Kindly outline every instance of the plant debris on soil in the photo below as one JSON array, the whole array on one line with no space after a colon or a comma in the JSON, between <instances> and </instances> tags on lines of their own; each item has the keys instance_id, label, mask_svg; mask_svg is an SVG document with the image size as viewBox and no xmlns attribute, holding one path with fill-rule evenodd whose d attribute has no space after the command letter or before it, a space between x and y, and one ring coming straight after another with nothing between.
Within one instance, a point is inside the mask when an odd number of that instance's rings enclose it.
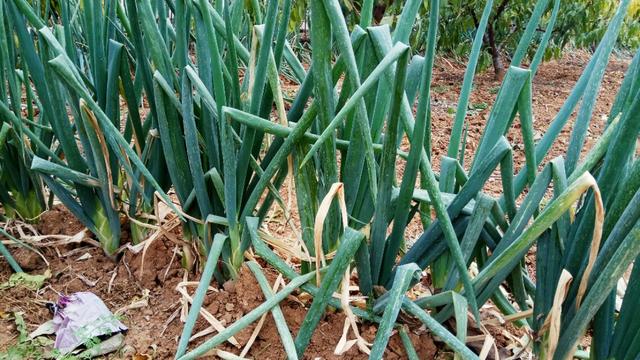
<instances>
[{"instance_id":1,"label":"plant debris on soil","mask_svg":"<svg viewBox=\"0 0 640 360\"><path fill-rule=\"evenodd\" d=\"M152 243L144 256L125 250L117 260L111 259L89 241L37 248L48 261L48 266L39 255L27 249L11 247L14 256L26 272L39 275L50 269L51 277L40 290L34 291L18 286L0 291L0 355L18 342L19 333L12 314L21 312L29 332L52 317L44 303L56 301L59 295L89 290L100 297L111 311L118 315L129 328L123 349L107 358L172 359L182 330L186 307L176 286L186 281L198 281L197 275L182 268L175 244L162 237ZM586 53L570 53L559 59L542 64L535 78L533 86L534 126L537 140L543 135L580 75L589 58ZM439 157L445 153L464 70L463 66L441 58L434 69L434 81L432 87L432 136L434 168L439 169ZM229 325L265 301L262 292L251 272L243 268L237 281L211 285L217 290L207 294L203 308L224 324ZM467 155L472 154L479 141L500 84L491 73L477 74L470 102ZM318 327L305 353L305 359L363 359L368 357L354 346L342 356L333 355L342 333L345 319L341 312L329 311ZM604 129L607 115L628 64L626 59L612 59L605 75L584 149L590 148ZM283 359L285 355L274 321L269 313L247 356L256 359ZM64 207L57 206L42 215L37 226L38 232L45 235L76 235L84 228ZM452 353L420 325L408 322L410 336L421 359L450 358ZM279 305L295 337L311 301L308 296L294 293ZM506 349L524 335L523 330L499 322L494 326L488 327L494 338L498 349ZM294 238L291 228L276 213L266 223L270 233L285 238ZM507 136L515 151L514 156L516 171L523 165L524 159L521 137L517 124ZM235 336L240 348L227 342L217 348L238 354L250 338L256 326L255 322ZM384 359L404 359L406 355L398 334L393 335L385 353ZM569 144L569 124L562 133L547 158L556 156ZM376 332L375 324L360 323L360 332L367 342L372 342ZM405 234L409 240L416 237L423 231L419 221L414 221ZM3 259L0 263L0 283L7 281L12 271ZM497 175L486 190L490 195L501 193ZM269 282L274 283L277 277L276 271L261 262ZM209 323L200 316L193 335L207 330ZM199 345L211 334L194 339L189 346ZM293 224L297 224L297 211L293 205L290 214ZM486 310L482 318L495 318L496 314ZM286 203L290 194L285 186L282 191ZM465 158L465 167L469 167L473 159ZM189 294L193 294L196 286L187 286ZM122 243L128 242L125 230ZM404 169L401 163L398 169L400 175Z\"/></svg>"},{"instance_id":2,"label":"plant debris on soil","mask_svg":"<svg viewBox=\"0 0 640 360\"><path fill-rule=\"evenodd\" d=\"M42 249L52 275L42 289L34 291L18 286L1 292L0 353L17 340L18 333L10 317L12 313L21 312L30 331L51 318L45 302L55 302L60 294L89 291L99 296L111 311L120 316L129 329L124 346L118 354L112 354L108 358L127 358L148 355L156 359L168 359L173 357L182 328L180 317L182 309L181 295L176 291L176 286L187 279L194 282L197 278L187 272L173 256L174 244L164 239L153 242L145 255L143 269L142 253L134 254L126 251L117 263L106 257L101 249L93 246L68 246ZM264 297L256 280L247 268L243 267L237 281L211 285L218 291L210 291L205 299L204 308L223 324L229 325L265 301ZM354 347L339 357L332 354L342 334L344 319L343 313L333 312L327 315L316 331L307 350L307 354L326 359L363 359L368 358ZM269 315L247 356L257 359L283 359L286 354L280 342L275 323ZM42 215L39 229L58 229L57 222L63 221L70 231L61 230L58 234L73 235L82 227L64 207L57 207ZM296 333L304 318L309 299L302 300L292 295L280 305L291 330ZM25 271L40 274L48 267L37 254L25 249L13 249L14 256ZM427 331L416 329L411 334L421 358L433 358L438 350ZM398 359L407 357L399 337L395 335L391 340L385 358ZM256 326L255 322L235 336L241 348L247 343ZM366 341L373 341L377 329L372 324L363 324L361 330ZM0 265L0 283L6 281L12 273L10 267L3 261ZM209 326L202 317L197 323L193 333L197 334ZM264 264L268 280L273 283L278 273ZM238 348L226 342L220 349L231 352L239 352ZM201 344L206 337L200 337L191 344ZM193 293L196 287L190 287L188 292Z\"/></svg>"}]
</instances>

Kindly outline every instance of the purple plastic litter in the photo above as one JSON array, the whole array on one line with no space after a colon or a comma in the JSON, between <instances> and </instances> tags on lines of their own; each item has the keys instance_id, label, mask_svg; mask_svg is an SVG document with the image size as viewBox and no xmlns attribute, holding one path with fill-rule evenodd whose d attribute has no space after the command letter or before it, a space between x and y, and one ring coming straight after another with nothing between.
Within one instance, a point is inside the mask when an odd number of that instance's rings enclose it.
<instances>
[{"instance_id":1,"label":"purple plastic litter","mask_svg":"<svg viewBox=\"0 0 640 360\"><path fill-rule=\"evenodd\" d=\"M59 350L61 354L66 354L72 351L77 347L85 343L92 338L126 331L127 327L123 324L112 314L99 297L92 293L88 292L79 292L67 296L63 296L58 300L57 307L53 320L56 337L54 347Z\"/></svg>"}]
</instances>

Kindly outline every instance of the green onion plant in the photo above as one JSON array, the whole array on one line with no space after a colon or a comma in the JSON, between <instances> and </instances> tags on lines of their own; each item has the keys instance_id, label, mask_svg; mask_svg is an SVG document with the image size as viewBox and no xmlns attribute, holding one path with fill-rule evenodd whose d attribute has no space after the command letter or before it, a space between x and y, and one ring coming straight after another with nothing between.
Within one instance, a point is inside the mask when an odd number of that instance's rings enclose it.
<instances>
[{"instance_id":1,"label":"green onion plant","mask_svg":"<svg viewBox=\"0 0 640 360\"><path fill-rule=\"evenodd\" d=\"M622 0L588 65L540 140L534 139L533 80L550 42L560 10L560 0L537 0L507 69L474 153L467 154L468 107L489 17L498 4L486 0L476 27L446 152L439 160L432 157L431 88L442 2L429 0L428 31L415 33L422 0L407 0L393 26L372 24L373 0L363 0L358 24L347 22L339 0L310 1L309 7L310 63L304 67L290 40L301 38L289 29L293 1L126 0L48 2L0 1L2 87L8 90L0 103L0 197L6 214L33 220L44 208L47 189L97 236L107 255L119 251L122 224L127 223L135 243L148 237L157 201L166 202L183 222L183 260L191 265L193 249L201 256L201 278L176 351L176 359L191 359L203 355L270 310L290 359L301 358L328 307L348 309L361 320L379 324L370 357L380 359L394 329L398 330L409 355L416 353L399 316L402 310L426 326L462 359L479 358L466 344L468 329L481 323L480 310L489 301L531 333L533 351L542 358L564 359L574 355L585 332L592 331L591 358L636 358L640 352L640 323L634 320L640 273L634 266L622 305L616 308L616 283L640 253L638 237L640 166L635 154L640 124L640 55L636 54L621 85L602 134L590 151L583 151L600 86L630 1ZM291 280L280 292L272 293L257 262L247 262L265 295L266 302L189 352L189 341L210 282L236 278L248 250ZM280 195L281 186L291 173L300 223L300 268L291 267L266 244L261 229L270 208L285 205ZM277 304L296 289L313 295L307 315L293 337ZM332 297L349 268L356 268L360 292L368 298L366 308L353 307ZM526 165L515 172L514 151L506 136L514 127L521 131ZM574 113L569 144L564 155L543 161ZM411 300L406 293L428 271L436 294ZM503 189L499 197L483 192L493 173L498 172ZM425 231L416 239L407 239L407 226L417 216ZM294 97L284 93L281 80L287 76L299 85ZM536 246L535 279L523 259ZM425 53L419 54L407 44L416 36L424 39ZM399 177L398 161L406 163ZM455 329L444 322L454 318ZM408 151L399 148L406 138ZM27 99L23 112L22 89Z\"/></svg>"}]
</instances>

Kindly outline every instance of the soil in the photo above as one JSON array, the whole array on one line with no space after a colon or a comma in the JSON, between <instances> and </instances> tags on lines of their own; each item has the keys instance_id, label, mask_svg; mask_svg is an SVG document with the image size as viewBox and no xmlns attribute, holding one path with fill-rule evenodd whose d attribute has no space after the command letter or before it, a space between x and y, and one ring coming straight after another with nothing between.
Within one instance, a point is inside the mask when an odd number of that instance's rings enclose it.
<instances>
[{"instance_id":1,"label":"soil","mask_svg":"<svg viewBox=\"0 0 640 360\"><path fill-rule=\"evenodd\" d=\"M546 131L573 88L590 58L591 54L581 51L564 54L563 58L549 61L541 64L535 76L532 87L533 93L534 138L537 142ZM466 64L453 63L441 58L436 64L432 89L432 112L433 166L438 172L440 164L440 157L446 155L455 111L464 74ZM479 144L501 82L496 79L492 71L488 71L476 75L469 103L470 108L467 118L469 126L464 163L465 169L469 169L473 161L472 156ZM591 148L603 131L612 105L629 63L627 59L613 57L610 62L606 71L593 113L582 153L583 155ZM514 150L514 171L519 171L525 162L523 142L518 117L506 137ZM569 142L576 110L542 163L543 164L556 157L565 155ZM498 194L502 192L497 171L485 189L490 194Z\"/></svg>"},{"instance_id":2,"label":"soil","mask_svg":"<svg viewBox=\"0 0 640 360\"><path fill-rule=\"evenodd\" d=\"M127 252L116 262L104 255L102 250L93 246L77 245L40 249L49 263L48 267L38 255L26 249L11 249L14 256L25 271L34 274L42 274L48 268L53 275L38 292L20 286L0 291L0 354L17 341L18 332L10 314L21 311L30 332L52 317L45 302L56 302L60 294L89 291L99 296L111 311L121 316L123 321L129 328L123 348L116 354L112 354L107 358L139 358L147 354L155 359L172 359L184 324L180 321L181 295L174 289L184 280L197 281L197 277L183 269L173 253L174 245L163 238L152 243L145 256L143 268L142 255ZM243 267L237 280L220 285L214 282L211 286L218 290L207 293L203 307L224 324L229 325L265 301L259 286L249 270ZM366 355L359 352L355 346L341 356L334 355L333 351L341 336L345 318L342 313L329 312L317 327L305 354L305 358L339 359L367 359ZM272 318L268 315L260 332L247 356L256 359L283 359L286 355ZM64 207L58 206L42 215L38 229L52 229L55 234L74 235L83 227ZM290 329L295 337L306 314L311 299L294 294L280 304ZM421 358L434 358L439 350L430 335L416 326L409 332ZM401 359L406 357L400 338L394 333L385 354L385 359ZM254 322L235 336L241 347L245 346L256 326ZM362 323L359 328L366 341L372 342L377 331L373 324ZM12 270L3 260L0 264L0 284L8 280ZM278 276L276 271L261 263L268 279L272 284ZM192 334L205 330L209 325L200 317ZM237 353L241 350L226 342L217 349ZM206 336L191 342L191 346L202 344ZM148 301L139 307L133 305L141 300ZM189 287L189 294L193 294L195 287ZM216 358L212 355L204 358Z\"/></svg>"},{"instance_id":3,"label":"soil","mask_svg":"<svg viewBox=\"0 0 640 360\"><path fill-rule=\"evenodd\" d=\"M129 328L124 347L108 358L144 358L165 359L172 358L182 330L181 313L183 305L175 286L186 280L197 281L198 277L182 268L173 243L162 238L153 243L146 253L143 272L142 255L127 251L116 261L104 255L102 250L86 242L39 249L48 261L52 276L41 290L33 291L18 287L0 291L0 354L17 341L18 333L10 314L22 311L29 332L52 317L44 305L48 301L56 301L59 295L82 291L90 291L98 295L112 312L122 310L123 321ZM588 54L572 53L563 58L542 64L533 84L534 128L539 139L568 95L588 60ZM441 155L446 153L453 117L450 109L455 109L465 65L439 58L434 71L432 110L433 166L438 171ZM205 308L215 317L228 326L265 300L251 272L243 268L238 279L234 283L212 284L217 290L206 295ZM489 73L477 74L470 102L469 127L465 164L468 170L490 111L500 83ZM339 357L332 354L342 332L345 317L342 313L329 311L318 327L305 354L305 358L338 359L363 359L368 357L355 347ZM629 62L624 59L613 59L607 69L584 148L590 148L604 128L605 120ZM256 359L283 359L285 355L272 317L268 316L247 356ZM40 234L74 235L83 229L82 225L63 207L55 207L42 215L38 227ZM409 333L421 359L450 358L451 354L442 343L434 340L428 332L416 325L410 325ZM290 329L296 335L311 299L295 293L280 304ZM39 256L27 250L12 248L15 257L28 273L41 274L48 268ZM295 237L280 211L275 209L267 223L270 233L287 238ZM506 136L515 149L515 166L518 170L524 161L523 149L518 124ZM384 359L407 358L400 340L395 333L385 353ZM505 339L505 330L512 337L520 337L522 332L510 325L490 329L501 346L512 340ZM546 159L563 154L568 144L570 127L568 125ZM298 225L295 198L286 184L281 191L285 202L291 201L291 216L294 227ZM372 342L377 329L374 324L360 323L360 332L367 341ZM255 323L234 336L242 346L247 343L255 327ZM500 193L499 175L495 175L484 190L491 194ZM0 261L0 285L9 278L11 272L6 261ZM406 234L408 238L419 236L422 229L419 221L413 221ZM268 280L273 284L278 273L262 262ZM208 325L202 317L197 322L194 334L206 329ZM238 354L240 350L226 342L218 348ZM192 340L191 347L201 343L211 335ZM401 176L404 167L400 162L398 171ZM189 293L193 294L194 288L190 286ZM139 308L131 304L143 304ZM128 238L125 231L123 242Z\"/></svg>"}]
</instances>

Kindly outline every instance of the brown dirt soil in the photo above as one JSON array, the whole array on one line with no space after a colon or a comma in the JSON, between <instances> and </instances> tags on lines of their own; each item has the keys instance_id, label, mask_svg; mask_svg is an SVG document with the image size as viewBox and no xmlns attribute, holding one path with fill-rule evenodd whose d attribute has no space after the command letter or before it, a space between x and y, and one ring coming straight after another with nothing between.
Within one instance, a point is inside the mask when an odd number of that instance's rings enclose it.
<instances>
[{"instance_id":1,"label":"brown dirt soil","mask_svg":"<svg viewBox=\"0 0 640 360\"><path fill-rule=\"evenodd\" d=\"M184 280L185 273L176 256L172 260L174 245L163 239L154 242L147 251L142 274L142 256L127 252L116 262L105 256L101 249L91 246L76 245L41 249L48 261L52 276L38 292L19 287L0 291L0 354L15 343L18 334L10 314L22 311L29 332L52 317L43 304L56 301L59 295L83 291L91 291L100 297L113 313L126 309L120 313L129 329L124 346L118 354L111 354L108 358L131 358L135 355L151 354L154 359L169 359L173 357L182 328L180 295L174 288ZM263 302L265 298L249 269L243 268L236 282L226 282L218 291L207 294L204 307L214 316L225 324L231 324ZM343 313L331 312L321 321L305 353L305 358L339 359L364 359L368 358L354 347L340 357L332 355L342 333L344 318ZM257 359L282 359L286 355L272 317L268 316L248 356ZM58 207L42 215L39 229L52 229L56 234L73 235L83 228L66 209ZM305 316L310 299L292 295L280 304L294 337ZM434 358L439 349L428 333L415 327L410 334L421 358ZM17 261L31 274L42 274L47 268L43 260L34 253L23 249L11 249ZM391 339L385 354L385 359L399 359L407 357L396 333ZM234 336L243 347L248 341L255 327L256 322ZM375 338L376 328L373 324L360 324L362 336L370 342ZM8 280L11 271L6 261L0 261L0 284ZM278 276L275 270L265 267L265 274L272 284ZM208 324L200 317L194 330L194 334L206 329ZM241 351L227 342L218 349L237 353ZM125 309L132 304L146 298L149 305ZM192 345L202 343L206 336L192 341ZM190 281L198 280L192 273ZM195 288L189 288L191 295Z\"/></svg>"},{"instance_id":2,"label":"brown dirt soil","mask_svg":"<svg viewBox=\"0 0 640 360\"><path fill-rule=\"evenodd\" d=\"M533 82L533 94L534 137L537 142L546 131L573 88L592 55L582 51L572 52L568 53L562 58L541 64ZM451 109L455 110L464 74L465 64L452 63L441 58L434 69L434 83L432 87L432 128L434 169L439 169L440 157L446 155L454 115L450 113ZM479 144L501 82L495 79L492 71L476 74L469 103L470 109L467 118L469 126L464 165L468 171L473 160L472 156ZM582 153L584 155L593 145L604 130L606 120L629 63L627 59L613 57L608 65L596 103ZM514 170L518 172L525 162L523 145L519 121L517 118L507 135L507 139L514 149ZM570 136L576 111L573 115L541 164L545 164L550 160L565 153L570 140ZM485 190L490 194L502 193L498 172L489 181L489 185Z\"/></svg>"},{"instance_id":3,"label":"brown dirt soil","mask_svg":"<svg viewBox=\"0 0 640 360\"><path fill-rule=\"evenodd\" d=\"M57 205L45 212L40 216L40 220L37 225L38 230L41 234L54 235L73 235L82 230L85 227L80 223L61 205Z\"/></svg>"},{"instance_id":4,"label":"brown dirt soil","mask_svg":"<svg viewBox=\"0 0 640 360\"><path fill-rule=\"evenodd\" d=\"M0 353L16 341L17 332L9 314L23 311L29 332L52 316L43 305L47 301L55 301L60 293L91 291L101 297L109 309L115 312L142 299L147 299L148 306L124 310L123 321L129 328L125 347L117 354L112 354L108 358L132 358L137 354L150 354L156 359L172 359L182 327L180 294L174 288L185 279L185 271L181 268L174 244L167 240L161 239L154 242L147 252L142 273L142 256L127 252L116 262L102 254L102 250L82 244L40 249L50 264L52 276L41 290L36 292L20 288L0 290ZM541 136L568 95L588 60L588 55L577 53L542 64L533 84L535 127L537 137ZM439 169L440 156L446 152L453 117L449 110L455 108L465 66L439 58L434 71L432 94L433 123L432 128L434 168ZM219 320L229 325L265 300L251 272L243 268L236 283L227 283L216 292L209 293L205 300L205 308ZM473 109L468 116L470 126L464 167L469 166L491 109L482 104L492 105L499 85L491 73L477 74L470 102ZM319 325L305 354L305 358L340 359L366 359L355 347L339 358L332 353L341 335L344 321L343 313L329 312ZM604 121L628 64L627 60L613 59L606 73L584 149L591 147L603 129ZM257 359L281 359L285 356L272 316L268 316L248 356ZM57 207L42 215L38 229L43 234L75 234L83 228L66 209ZM427 332L413 325L410 334L421 358L449 358L450 354L441 343L434 341ZM310 299L294 294L280 304L292 333L297 332L304 317ZM17 259L31 274L42 274L46 268L44 261L34 254L25 250L12 248ZM272 234L288 238L295 237L276 205L267 225ZM524 160L518 124L507 135L515 150L515 167L519 170ZM387 359L405 358L404 349L398 336L394 334L385 353ZM570 126L566 126L546 160L563 153L569 141ZM291 216L294 227L299 228L294 192L289 198L289 190L286 182L281 192L286 203L291 200ZM360 327L361 334L370 342L375 336L376 326L364 322ZM495 174L485 190L492 195L500 192L499 175ZM407 231L407 239L415 238L423 231L419 221L414 221ZM499 341L504 331L520 336L519 331L510 326L490 330ZM242 345L247 342L254 328L253 324L235 336ZM0 283L7 280L11 273L6 261L0 261ZM266 266L265 274L272 284L278 274ZM207 325L200 317L193 334L205 329ZM238 354L239 350L226 343L218 348ZM203 343L204 336L192 342L191 346ZM403 173L404 164L399 162L398 175ZM197 276L188 273L188 280L197 281ZM86 260L78 260L85 254L92 256Z\"/></svg>"}]
</instances>

